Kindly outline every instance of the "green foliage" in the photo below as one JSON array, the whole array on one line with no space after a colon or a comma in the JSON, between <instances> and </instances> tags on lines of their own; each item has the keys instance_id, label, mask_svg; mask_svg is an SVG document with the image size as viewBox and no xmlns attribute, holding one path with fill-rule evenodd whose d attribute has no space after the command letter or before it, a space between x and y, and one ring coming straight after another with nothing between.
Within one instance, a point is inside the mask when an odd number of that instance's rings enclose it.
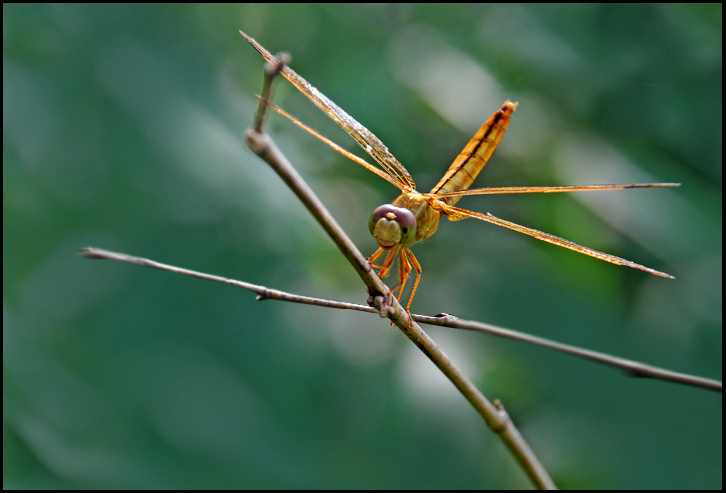
<instances>
[{"instance_id":1,"label":"green foliage","mask_svg":"<svg viewBox=\"0 0 726 493\"><path fill-rule=\"evenodd\" d=\"M427 314L448 312L702 376L720 379L722 295L722 47L720 5L183 5L16 5L3 6L3 479L5 488L517 488L529 485L509 455L464 400L403 337L378 318L254 299L253 295L228 287L127 265L81 259L72 254L88 244L307 295L365 303L365 289L278 178L244 147L243 130L250 124L262 78L262 60L236 33L243 28L272 51L290 51L295 69L375 133L408 168L422 189L432 186L482 122L508 98L521 102L506 137L477 183L486 186L682 181L681 189L612 192L574 197L486 197L462 200L461 206L486 212L672 273L679 279L670 281L607 264L473 221L442 224L435 238L413 247L425 270L412 311ZM480 335L431 329L431 335L489 396L501 398L557 484L582 488L721 488L721 396L703 390L638 379L567 356ZM376 247L365 226L371 210L396 196L396 190L275 117L268 130L366 254ZM276 89L275 101L337 142L354 145L283 80Z\"/></svg>"}]
</instances>

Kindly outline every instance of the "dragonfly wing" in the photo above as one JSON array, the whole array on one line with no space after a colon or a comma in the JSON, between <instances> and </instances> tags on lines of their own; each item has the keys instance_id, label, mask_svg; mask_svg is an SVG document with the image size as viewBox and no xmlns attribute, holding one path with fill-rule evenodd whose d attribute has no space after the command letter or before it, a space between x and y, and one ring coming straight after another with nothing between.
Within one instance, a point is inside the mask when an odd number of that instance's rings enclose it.
<instances>
[{"instance_id":1,"label":"dragonfly wing","mask_svg":"<svg viewBox=\"0 0 726 493\"><path fill-rule=\"evenodd\" d=\"M391 154L386 146L372 133L301 76L288 66L284 66L280 73L301 92L307 97L335 122L345 130L347 134L390 175L398 182L401 189L409 188L415 191L415 182L402 164ZM269 63L277 63L277 59L255 40L240 30L239 32Z\"/></svg>"},{"instance_id":2,"label":"dragonfly wing","mask_svg":"<svg viewBox=\"0 0 726 493\"><path fill-rule=\"evenodd\" d=\"M381 169L373 165L356 155L345 149L291 115L270 101L265 99L260 96L257 96L259 100L275 111L291 121L293 123L312 135L338 152L355 162L397 187L403 189L404 185L400 180Z\"/></svg>"},{"instance_id":3,"label":"dragonfly wing","mask_svg":"<svg viewBox=\"0 0 726 493\"><path fill-rule=\"evenodd\" d=\"M491 157L506 131L509 123L518 103L506 100L500 109L493 113L481 127L460 153L435 187L431 190L431 194L447 197L446 203L453 205L459 200L459 196L453 192L468 189Z\"/></svg>"},{"instance_id":4,"label":"dragonfly wing","mask_svg":"<svg viewBox=\"0 0 726 493\"><path fill-rule=\"evenodd\" d=\"M590 191L619 190L639 188L656 188L677 187L681 185L680 183L646 183L644 184L601 185L569 186L522 187L492 187L464 190L447 193L443 193L437 194L437 197L456 197L474 195L509 194L526 193L549 193Z\"/></svg>"},{"instance_id":5,"label":"dragonfly wing","mask_svg":"<svg viewBox=\"0 0 726 493\"><path fill-rule=\"evenodd\" d=\"M482 213L470 211L456 207L450 206L444 206L443 209L449 219L455 221L471 217L519 232L549 243L575 251L613 264L625 266L647 272L657 276L674 279L674 277L668 274L616 256L595 250L575 243L570 241L532 228L528 228L512 222L501 219L489 213Z\"/></svg>"}]
</instances>

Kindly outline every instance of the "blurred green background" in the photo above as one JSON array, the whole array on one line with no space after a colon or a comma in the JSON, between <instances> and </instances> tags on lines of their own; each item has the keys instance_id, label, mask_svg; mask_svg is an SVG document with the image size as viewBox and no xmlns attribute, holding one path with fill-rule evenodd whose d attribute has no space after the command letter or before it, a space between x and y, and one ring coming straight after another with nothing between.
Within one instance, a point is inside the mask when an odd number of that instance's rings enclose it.
<instances>
[{"instance_id":1,"label":"blurred green background","mask_svg":"<svg viewBox=\"0 0 726 493\"><path fill-rule=\"evenodd\" d=\"M508 98L521 102L508 132L477 186L540 185L682 181L680 189L619 191L573 196L497 196L464 199L462 204L672 273L675 282L602 262L475 221L443 222L437 235L414 249L425 270L412 311L429 315L446 312L705 377L721 379L722 261L722 5L630 5L272 5L3 5L3 484L5 488L516 488L530 486L506 450L465 401L399 331L375 316L267 301L228 286L118 263L85 260L73 254L84 246L96 246L306 295L365 303L365 288L323 233L272 171L244 147L243 130L250 124L262 79L262 59L236 32L242 28L273 52L290 51L295 69L375 133L408 168L423 191L430 188L485 119ZM629 377L618 371L547 350L473 333L430 327L428 332L490 398L500 398L558 485L564 488L721 488L721 394L695 388ZM376 248L367 230L367 215L398 192L276 116L267 128L365 254ZM280 80L274 100L323 133L353 149L351 140L286 82Z\"/></svg>"}]
</instances>

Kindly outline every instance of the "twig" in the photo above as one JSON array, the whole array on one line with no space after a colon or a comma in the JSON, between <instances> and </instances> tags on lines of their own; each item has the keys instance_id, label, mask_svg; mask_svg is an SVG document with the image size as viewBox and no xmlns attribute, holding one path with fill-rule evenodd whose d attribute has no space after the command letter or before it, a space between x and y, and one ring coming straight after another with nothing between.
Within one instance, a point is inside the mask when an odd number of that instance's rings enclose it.
<instances>
[{"instance_id":1,"label":"twig","mask_svg":"<svg viewBox=\"0 0 726 493\"><path fill-rule=\"evenodd\" d=\"M413 314L413 320L422 323L450 328L483 332L495 336L533 344L625 370L633 376L637 377L657 379L718 391L723 391L721 381L676 372L619 357L581 348L497 326L478 322L463 320L448 314L442 314L435 317ZM378 309L357 304L297 295L241 281L182 268L131 255L90 247L82 250L79 255L89 258L114 260L167 271L236 286L258 293L257 300L270 299L319 306L329 308L352 310L378 314Z\"/></svg>"},{"instance_id":2,"label":"twig","mask_svg":"<svg viewBox=\"0 0 726 493\"><path fill-rule=\"evenodd\" d=\"M535 454L515 427L503 406L497 401L493 404L477 389L423 330L413 321L373 270L371 266L310 188L277 147L269 136L262 132L260 123L245 131L247 145L275 171L292 190L335 243L357 272L368 288L372 302L383 316L387 316L448 378L483 418L487 424L504 442L535 486L541 489L556 489L555 485ZM284 62L274 59L272 71L268 69L263 91L268 91L274 76L284 69ZM263 118L261 109L258 114L259 119Z\"/></svg>"},{"instance_id":3,"label":"twig","mask_svg":"<svg viewBox=\"0 0 726 493\"><path fill-rule=\"evenodd\" d=\"M625 370L634 377L659 379L718 391L722 392L722 382L715 380L672 371L626 359L553 341L547 339L484 323L462 320L447 314L442 314L436 317L414 316L415 320L424 323L459 329L483 332L500 337L521 341L555 350L593 361Z\"/></svg>"},{"instance_id":4,"label":"twig","mask_svg":"<svg viewBox=\"0 0 726 493\"><path fill-rule=\"evenodd\" d=\"M148 267L207 280L228 284L240 287L258 294L257 301L269 299L341 309L355 310L373 313L378 313L375 308L354 304L297 295L245 282L165 264L144 258L97 248L88 247L80 251L79 255L88 258L114 260L141 266Z\"/></svg>"},{"instance_id":5,"label":"twig","mask_svg":"<svg viewBox=\"0 0 726 493\"><path fill-rule=\"evenodd\" d=\"M356 270L372 294L374 302L382 315L386 315L449 379L484 419L487 424L505 443L535 485L541 489L554 489L555 485L534 453L515 427L501 403L493 404L471 383L448 357L416 323L409 319L408 315L395 298L391 296L387 287L375 273L367 261L320 201L277 147L268 135L249 128L245 134L248 146L275 170L316 219Z\"/></svg>"},{"instance_id":6,"label":"twig","mask_svg":"<svg viewBox=\"0 0 726 493\"><path fill-rule=\"evenodd\" d=\"M275 55L280 62L275 64L269 63L265 63L264 72L265 77L263 85L263 89L261 97L255 117L253 127L258 133L262 131L262 127L267 107L265 101L271 100L272 84L274 79L279 73L285 65L290 63L291 57L288 53L282 52Z\"/></svg>"}]
</instances>

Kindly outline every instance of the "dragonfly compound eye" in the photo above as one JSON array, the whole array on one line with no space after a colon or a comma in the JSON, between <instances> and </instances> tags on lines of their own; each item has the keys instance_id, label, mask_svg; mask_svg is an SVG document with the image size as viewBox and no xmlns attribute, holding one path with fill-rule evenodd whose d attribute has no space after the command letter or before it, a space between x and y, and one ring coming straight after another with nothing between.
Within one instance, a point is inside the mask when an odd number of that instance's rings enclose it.
<instances>
[{"instance_id":1,"label":"dragonfly compound eye","mask_svg":"<svg viewBox=\"0 0 726 493\"><path fill-rule=\"evenodd\" d=\"M398 243L405 245L411 244L415 240L416 225L416 221L412 212L404 208L399 208L389 204L385 204L375 209L369 220L369 229L372 235L375 236L380 246L385 248L389 248Z\"/></svg>"}]
</instances>

